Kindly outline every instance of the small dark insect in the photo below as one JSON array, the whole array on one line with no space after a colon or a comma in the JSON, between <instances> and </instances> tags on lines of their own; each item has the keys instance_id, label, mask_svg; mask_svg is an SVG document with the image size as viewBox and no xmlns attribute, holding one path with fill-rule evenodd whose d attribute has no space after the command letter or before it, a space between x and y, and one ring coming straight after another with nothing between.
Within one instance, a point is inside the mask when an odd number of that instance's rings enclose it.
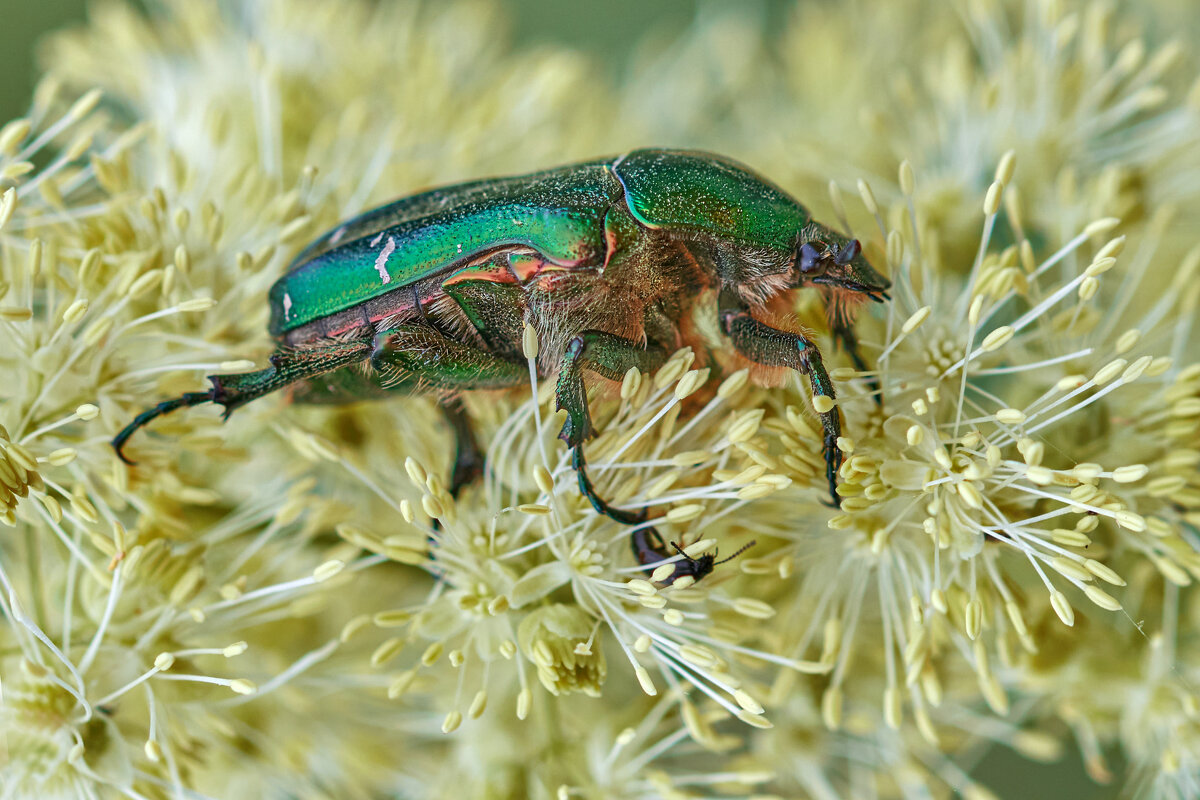
<instances>
[{"instance_id":1,"label":"small dark insect","mask_svg":"<svg viewBox=\"0 0 1200 800\"><path fill-rule=\"evenodd\" d=\"M658 582L666 584L673 584L681 578L688 576L698 581L713 571L715 566L731 560L755 545L756 541L752 540L725 559L716 560L718 553L704 553L698 558L691 558L677 542L669 543L682 557L680 561L671 562L672 572ZM631 536L631 545L634 555L638 562L646 567L646 572L651 574L661 566L663 561L673 556L667 550L661 537L653 527L637 528Z\"/></svg>"},{"instance_id":2,"label":"small dark insect","mask_svg":"<svg viewBox=\"0 0 1200 800\"><path fill-rule=\"evenodd\" d=\"M688 151L642 150L518 177L481 180L428 191L367 212L320 237L301 253L270 291L271 330L278 347L267 368L249 373L209 376L212 388L162 402L137 416L112 442L118 456L135 430L178 408L215 402L226 414L259 397L284 389L296 402L341 403L396 394L432 393L438 398L456 438L456 454L451 484L452 494L481 473L483 459L458 397L464 391L518 386L529 378L521 340L526 321L535 326L541 345L536 369L543 378L557 374L556 403L568 413L559 437L570 447L581 490L598 512L623 523L641 522L646 515L614 508L596 493L587 475L584 442L593 435L583 376L587 370L617 381L632 367L652 373L681 345L716 354L722 364L745 362L796 369L806 376L820 407L827 485L835 505L841 424L834 389L816 344L804 334L776 329L759 320L770 302L799 287L815 287L824 293L835 335L861 370L864 366L851 325L853 312L862 300L885 301L890 283L866 262L859 243L812 220L807 210L780 189L737 163L720 156ZM725 340L707 343L692 322L696 315L715 313Z\"/></svg>"}]
</instances>

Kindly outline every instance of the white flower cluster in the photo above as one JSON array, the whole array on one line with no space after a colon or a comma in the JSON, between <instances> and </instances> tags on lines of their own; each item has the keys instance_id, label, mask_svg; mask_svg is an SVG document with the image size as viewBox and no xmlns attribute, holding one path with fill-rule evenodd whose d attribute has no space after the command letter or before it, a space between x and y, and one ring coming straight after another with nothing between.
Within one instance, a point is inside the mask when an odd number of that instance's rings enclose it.
<instances>
[{"instance_id":1,"label":"white flower cluster","mask_svg":"<svg viewBox=\"0 0 1200 800\"><path fill-rule=\"evenodd\" d=\"M214 4L177 1L143 13L117 2L47 43L47 71L25 115L0 129L0 711L0 784L6 797L462 796L466 797L999 796L1005 789L970 768L977 753L995 743L1042 762L1077 747L1093 780L1122 782L1141 796L1184 798L1200 795L1200 656L1194 581L1200 580L1199 244L1186 222L1200 212L1200 90L1187 84L1188 47L1151 42L1105 4L973 2L954 15L937 3L800 4L768 35L753 17L713 7L673 41L649 38L618 86L607 85L587 57L561 48L517 49L489 3L245 2ZM865 371L827 348L845 424L838 510L826 507L820 435L802 383L766 389L713 354L679 350L656 372L593 388L589 465L599 493L622 508L647 511L668 564L647 563L639 530L598 516L579 494L548 381L464 400L489 455L485 478L452 497L446 484L450 441L426 398L312 408L258 400L221 427L205 409L158 419L121 464L108 445L112 434L158 399L197 389L208 372L246 371L268 354L266 288L315 233L375 203L434 184L545 167L652 141L708 147L746 160L862 241L869 260L894 281L893 301L860 315ZM827 311L813 291L783 310L826 341ZM737 553L700 580L665 581L678 559ZM1106 759L1117 748L1129 766L1119 775ZM922 65L881 74L879 63Z\"/></svg>"}]
</instances>

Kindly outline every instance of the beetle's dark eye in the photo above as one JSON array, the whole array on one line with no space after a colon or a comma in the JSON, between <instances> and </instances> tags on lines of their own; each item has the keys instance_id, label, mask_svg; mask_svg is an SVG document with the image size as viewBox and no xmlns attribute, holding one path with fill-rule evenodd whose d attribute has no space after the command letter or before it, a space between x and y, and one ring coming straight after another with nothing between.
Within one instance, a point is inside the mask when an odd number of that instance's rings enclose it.
<instances>
[{"instance_id":1,"label":"beetle's dark eye","mask_svg":"<svg viewBox=\"0 0 1200 800\"><path fill-rule=\"evenodd\" d=\"M824 259L822 259L820 251L811 243L806 243L799 249L798 260L798 265L802 274L807 275L818 275L824 272L825 264Z\"/></svg>"},{"instance_id":2,"label":"beetle's dark eye","mask_svg":"<svg viewBox=\"0 0 1200 800\"><path fill-rule=\"evenodd\" d=\"M861 253L861 244L857 239L853 239L841 248L836 257L836 264L843 266L848 264Z\"/></svg>"}]
</instances>

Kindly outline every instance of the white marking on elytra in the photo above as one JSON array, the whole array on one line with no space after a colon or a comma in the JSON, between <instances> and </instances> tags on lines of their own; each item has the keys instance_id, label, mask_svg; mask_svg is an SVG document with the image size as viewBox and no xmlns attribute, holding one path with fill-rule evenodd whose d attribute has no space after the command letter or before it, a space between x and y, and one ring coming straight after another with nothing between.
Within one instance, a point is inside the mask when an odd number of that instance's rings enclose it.
<instances>
[{"instance_id":1,"label":"white marking on elytra","mask_svg":"<svg viewBox=\"0 0 1200 800\"><path fill-rule=\"evenodd\" d=\"M377 246L382 239L386 232L381 231L370 241L369 246L373 247Z\"/></svg>"},{"instance_id":2,"label":"white marking on elytra","mask_svg":"<svg viewBox=\"0 0 1200 800\"><path fill-rule=\"evenodd\" d=\"M290 318L290 313L293 303L289 293L285 293L283 300L283 307L285 320Z\"/></svg>"},{"instance_id":3,"label":"white marking on elytra","mask_svg":"<svg viewBox=\"0 0 1200 800\"><path fill-rule=\"evenodd\" d=\"M328 243L335 246L344 236L347 230L347 226L343 225L336 230L331 236Z\"/></svg>"},{"instance_id":4,"label":"white marking on elytra","mask_svg":"<svg viewBox=\"0 0 1200 800\"><path fill-rule=\"evenodd\" d=\"M375 268L379 274L383 284L389 283L391 279L386 267L386 263L389 256L393 253L396 248L395 242L393 237L389 236L383 249L379 254L375 262Z\"/></svg>"}]
</instances>

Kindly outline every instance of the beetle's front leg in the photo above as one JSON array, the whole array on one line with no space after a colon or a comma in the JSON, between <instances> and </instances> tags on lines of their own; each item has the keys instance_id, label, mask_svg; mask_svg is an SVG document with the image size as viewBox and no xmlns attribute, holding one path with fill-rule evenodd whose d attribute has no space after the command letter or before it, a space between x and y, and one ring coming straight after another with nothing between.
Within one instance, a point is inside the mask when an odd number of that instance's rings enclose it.
<instances>
[{"instance_id":1,"label":"beetle's front leg","mask_svg":"<svg viewBox=\"0 0 1200 800\"><path fill-rule=\"evenodd\" d=\"M568 344L562 361L556 389L556 409L567 411L567 417L559 436L572 450L572 465L577 473L580 490L598 512L624 524L634 524L645 519L645 511L637 514L615 509L597 495L587 474L583 443L594 434L583 379L584 368L589 369L613 380L621 380L632 366L646 373L652 371L666 360L666 349L652 342L644 348L633 341L601 331L587 330L574 337Z\"/></svg>"},{"instance_id":2,"label":"beetle's front leg","mask_svg":"<svg viewBox=\"0 0 1200 800\"><path fill-rule=\"evenodd\" d=\"M739 297L731 291L723 290L719 302L719 319L722 329L731 340L737 351L754 362L768 366L783 366L798 370L809 377L814 397L827 397L831 402L835 397L834 389L817 346L804 335L777 330L756 320ZM837 405L820 415L824 432L823 445L829 491L834 504L840 507L840 499L836 490L837 473L843 456L836 442L841 433L841 424Z\"/></svg>"}]
</instances>

